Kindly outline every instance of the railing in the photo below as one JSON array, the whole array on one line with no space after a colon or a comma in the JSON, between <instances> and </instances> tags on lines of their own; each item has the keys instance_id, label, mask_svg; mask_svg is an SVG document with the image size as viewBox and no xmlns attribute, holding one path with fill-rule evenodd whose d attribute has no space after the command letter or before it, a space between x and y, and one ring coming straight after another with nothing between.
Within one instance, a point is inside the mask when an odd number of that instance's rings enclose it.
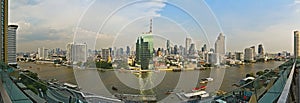
<instances>
[{"instance_id":1,"label":"railing","mask_svg":"<svg viewBox=\"0 0 300 103\"><path fill-rule=\"evenodd\" d=\"M283 90L283 91L280 96L277 102L278 103L288 103L289 102L289 98L291 90L292 83L294 78L294 74L295 68L297 63L296 62L294 63L288 78Z\"/></svg>"}]
</instances>

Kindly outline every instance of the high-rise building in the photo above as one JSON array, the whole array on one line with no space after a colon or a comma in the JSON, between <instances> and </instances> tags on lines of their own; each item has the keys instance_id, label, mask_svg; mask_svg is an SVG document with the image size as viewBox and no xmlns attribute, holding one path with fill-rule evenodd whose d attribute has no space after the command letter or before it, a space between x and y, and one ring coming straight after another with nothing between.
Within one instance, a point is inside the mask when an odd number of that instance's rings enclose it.
<instances>
[{"instance_id":1,"label":"high-rise building","mask_svg":"<svg viewBox=\"0 0 300 103\"><path fill-rule=\"evenodd\" d=\"M174 47L174 53L172 54L178 54L178 46L176 44Z\"/></svg>"},{"instance_id":2,"label":"high-rise building","mask_svg":"<svg viewBox=\"0 0 300 103\"><path fill-rule=\"evenodd\" d=\"M85 63L87 60L87 44L85 43L71 43L67 44L67 59L70 63L75 64L80 62Z\"/></svg>"},{"instance_id":3,"label":"high-rise building","mask_svg":"<svg viewBox=\"0 0 300 103\"><path fill-rule=\"evenodd\" d=\"M236 60L244 61L244 53L242 52L235 52Z\"/></svg>"},{"instance_id":4,"label":"high-rise building","mask_svg":"<svg viewBox=\"0 0 300 103\"><path fill-rule=\"evenodd\" d=\"M152 57L152 53L150 51L154 49L149 47L151 46L150 45L149 42L144 41L143 37L139 37L136 43L136 63L140 64L141 66L141 68L142 70L149 69L149 64L150 60Z\"/></svg>"},{"instance_id":5,"label":"high-rise building","mask_svg":"<svg viewBox=\"0 0 300 103\"><path fill-rule=\"evenodd\" d=\"M167 40L166 45L167 51L168 53L166 54L170 54L171 51L170 50L171 46L170 48L170 40Z\"/></svg>"},{"instance_id":6,"label":"high-rise building","mask_svg":"<svg viewBox=\"0 0 300 103\"><path fill-rule=\"evenodd\" d=\"M221 33L220 33L215 43L215 53L219 53L221 55L219 56L224 55L225 55L226 50L225 52L226 48L225 47L225 36Z\"/></svg>"},{"instance_id":7,"label":"high-rise building","mask_svg":"<svg viewBox=\"0 0 300 103\"><path fill-rule=\"evenodd\" d=\"M196 54L196 50L195 45L193 42L190 46L188 54L191 55L192 55Z\"/></svg>"},{"instance_id":8,"label":"high-rise building","mask_svg":"<svg viewBox=\"0 0 300 103\"><path fill-rule=\"evenodd\" d=\"M186 49L185 54L188 54L191 44L192 40L191 38L186 37L185 44L185 51Z\"/></svg>"},{"instance_id":9,"label":"high-rise building","mask_svg":"<svg viewBox=\"0 0 300 103\"><path fill-rule=\"evenodd\" d=\"M16 52L16 31L18 27L18 25L9 25L8 28L7 43L7 63L10 65L17 65Z\"/></svg>"},{"instance_id":10,"label":"high-rise building","mask_svg":"<svg viewBox=\"0 0 300 103\"><path fill-rule=\"evenodd\" d=\"M142 34L140 38L139 36L136 43L136 57L135 59L136 63L141 65L141 69L146 70L144 69L149 69L150 60L152 59L154 53L153 48L153 42L152 25L152 18L150 21L150 31L145 33L146 34Z\"/></svg>"},{"instance_id":11,"label":"high-rise building","mask_svg":"<svg viewBox=\"0 0 300 103\"><path fill-rule=\"evenodd\" d=\"M300 32L298 31L294 31L294 54L295 58L299 58L300 54Z\"/></svg>"},{"instance_id":12,"label":"high-rise building","mask_svg":"<svg viewBox=\"0 0 300 103\"><path fill-rule=\"evenodd\" d=\"M1 9L0 13L1 17L1 29L0 44L0 61L7 63L8 63L8 52L7 54L8 50L8 40L7 42L8 38L8 0L1 0Z\"/></svg>"},{"instance_id":13,"label":"high-rise building","mask_svg":"<svg viewBox=\"0 0 300 103\"><path fill-rule=\"evenodd\" d=\"M259 44L258 47L258 55L263 56L264 54L264 49L262 44Z\"/></svg>"},{"instance_id":14,"label":"high-rise building","mask_svg":"<svg viewBox=\"0 0 300 103\"><path fill-rule=\"evenodd\" d=\"M253 62L254 60L254 56L253 51L255 51L251 48L247 48L245 49L244 60L246 62Z\"/></svg>"},{"instance_id":15,"label":"high-rise building","mask_svg":"<svg viewBox=\"0 0 300 103\"><path fill-rule=\"evenodd\" d=\"M130 54L130 47L128 45L126 48L126 55L129 56Z\"/></svg>"},{"instance_id":16,"label":"high-rise building","mask_svg":"<svg viewBox=\"0 0 300 103\"><path fill-rule=\"evenodd\" d=\"M255 60L256 53L255 48L255 46L253 46L249 47L253 49L253 53L254 59Z\"/></svg>"},{"instance_id":17,"label":"high-rise building","mask_svg":"<svg viewBox=\"0 0 300 103\"><path fill-rule=\"evenodd\" d=\"M49 56L48 51L48 49L47 49L43 47L44 48L38 48L38 50L36 51L38 51L37 55L37 59L43 60L48 59L48 54Z\"/></svg>"},{"instance_id":18,"label":"high-rise building","mask_svg":"<svg viewBox=\"0 0 300 103\"><path fill-rule=\"evenodd\" d=\"M110 61L110 55L111 57L110 50L111 49L102 49L102 59L105 61Z\"/></svg>"},{"instance_id":19,"label":"high-rise building","mask_svg":"<svg viewBox=\"0 0 300 103\"><path fill-rule=\"evenodd\" d=\"M219 55L218 53L214 53L211 52L207 53L208 57L207 55L208 59L207 58L208 63L209 63L213 65L219 65L220 64Z\"/></svg>"},{"instance_id":20,"label":"high-rise building","mask_svg":"<svg viewBox=\"0 0 300 103\"><path fill-rule=\"evenodd\" d=\"M207 47L205 43L201 49L202 52L206 52L207 51Z\"/></svg>"}]
</instances>

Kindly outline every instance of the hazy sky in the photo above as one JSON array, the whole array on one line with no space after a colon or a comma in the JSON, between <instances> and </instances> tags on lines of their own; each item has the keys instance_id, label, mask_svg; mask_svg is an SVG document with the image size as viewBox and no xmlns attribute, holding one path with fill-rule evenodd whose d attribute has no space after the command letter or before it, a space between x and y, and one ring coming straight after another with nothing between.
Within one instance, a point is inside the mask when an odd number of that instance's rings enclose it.
<instances>
[{"instance_id":1,"label":"hazy sky","mask_svg":"<svg viewBox=\"0 0 300 103\"><path fill-rule=\"evenodd\" d=\"M38 47L53 48L59 47L65 49L67 42L87 42L89 48L107 48L113 46L120 46L124 47L128 45L133 47L138 36L144 32L149 32L149 22L152 17L153 21L153 34L155 34L155 43L156 47L165 47L165 40L169 39L175 45L184 45L185 37L191 37L199 49L203 44L207 44L212 47L219 33L222 32L225 34L227 43L227 51L242 51L247 47L254 45L263 44L267 52L278 52L284 50L292 51L293 43L293 31L299 29L300 31L300 0L202 0L174 0L170 1L164 0L148 1L138 0L140 1L126 0L10 0L10 10L9 19L10 23L15 23L19 25L17 37L17 44L18 51L35 51Z\"/></svg>"}]
</instances>

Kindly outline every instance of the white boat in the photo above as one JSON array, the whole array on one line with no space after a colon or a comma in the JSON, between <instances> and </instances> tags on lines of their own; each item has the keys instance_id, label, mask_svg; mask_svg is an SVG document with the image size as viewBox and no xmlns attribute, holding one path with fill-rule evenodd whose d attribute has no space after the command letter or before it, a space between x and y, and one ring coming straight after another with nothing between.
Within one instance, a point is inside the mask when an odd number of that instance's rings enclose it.
<instances>
[{"instance_id":1,"label":"white boat","mask_svg":"<svg viewBox=\"0 0 300 103\"><path fill-rule=\"evenodd\" d=\"M201 98L204 98L209 97L209 93L208 93L205 91L199 91L197 92L187 93L183 94L185 97L189 98L197 96L201 96Z\"/></svg>"},{"instance_id":2,"label":"white boat","mask_svg":"<svg viewBox=\"0 0 300 103\"><path fill-rule=\"evenodd\" d=\"M213 78L209 78L211 77L207 78L206 77L207 81L213 81Z\"/></svg>"}]
</instances>

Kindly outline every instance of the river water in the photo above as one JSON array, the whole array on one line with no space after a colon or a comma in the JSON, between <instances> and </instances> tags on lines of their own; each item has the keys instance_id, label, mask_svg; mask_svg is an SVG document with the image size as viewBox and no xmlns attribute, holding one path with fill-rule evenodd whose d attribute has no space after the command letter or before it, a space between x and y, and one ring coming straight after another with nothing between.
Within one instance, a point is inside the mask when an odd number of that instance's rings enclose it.
<instances>
[{"instance_id":1,"label":"river water","mask_svg":"<svg viewBox=\"0 0 300 103\"><path fill-rule=\"evenodd\" d=\"M26 63L20 62L19 64L22 69L28 69L34 72L38 73L40 78L45 80L50 79L56 79L62 82L67 82L79 85L82 89L82 91L89 92L99 95L110 97L115 93L136 94L155 94L158 100L167 101L179 101L176 95L166 95L165 93L169 90L173 90L174 92L178 92L182 91L189 92L192 88L202 86L206 84L200 84L201 79L205 78L210 77L214 79L213 81L208 83L206 91L211 93L217 90L230 91L236 88L231 85L235 83L244 78L247 73L254 73L254 74L258 71L277 68L277 67L284 62L276 61L269 61L271 62L248 64L239 66L235 66L224 68L214 68L206 70L190 70L179 72L166 71L162 71L143 73L136 73L124 71L111 71L99 72L94 69L81 70L83 69L74 69L62 66L57 67L52 64L44 64ZM111 90L112 86L117 88L119 90Z\"/></svg>"}]
</instances>

